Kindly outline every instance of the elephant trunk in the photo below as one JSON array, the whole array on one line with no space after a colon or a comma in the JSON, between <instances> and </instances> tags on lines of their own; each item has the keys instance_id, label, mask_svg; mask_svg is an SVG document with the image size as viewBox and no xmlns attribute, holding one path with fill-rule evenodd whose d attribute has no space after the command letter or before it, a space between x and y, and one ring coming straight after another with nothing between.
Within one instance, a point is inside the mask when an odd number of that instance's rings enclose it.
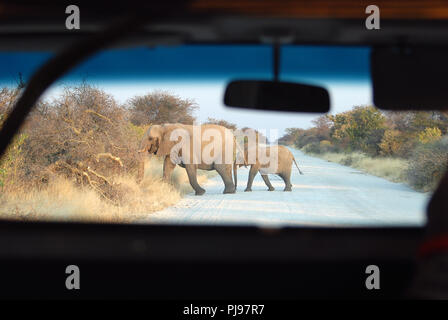
<instances>
[{"instance_id":1,"label":"elephant trunk","mask_svg":"<svg viewBox=\"0 0 448 320\"><path fill-rule=\"evenodd\" d=\"M138 163L137 174L137 178L136 180L137 184L141 183L144 177L145 163L145 157L147 150L148 150L146 145L143 142L141 145L141 149L137 151L137 159Z\"/></svg>"},{"instance_id":2,"label":"elephant trunk","mask_svg":"<svg viewBox=\"0 0 448 320\"><path fill-rule=\"evenodd\" d=\"M233 166L234 179L235 191L236 193L237 187L237 171L238 165L236 159L235 160Z\"/></svg>"},{"instance_id":3,"label":"elephant trunk","mask_svg":"<svg viewBox=\"0 0 448 320\"><path fill-rule=\"evenodd\" d=\"M147 141L147 134L146 132L140 143L140 148L137 152L138 169L137 170L137 178L136 180L137 184L141 183L144 177L145 164L145 160L149 147Z\"/></svg>"},{"instance_id":4,"label":"elephant trunk","mask_svg":"<svg viewBox=\"0 0 448 320\"><path fill-rule=\"evenodd\" d=\"M137 178L136 180L137 184L140 184L143 179L144 175L145 163L144 155L143 153L139 153L138 156L138 165L137 174Z\"/></svg>"}]
</instances>

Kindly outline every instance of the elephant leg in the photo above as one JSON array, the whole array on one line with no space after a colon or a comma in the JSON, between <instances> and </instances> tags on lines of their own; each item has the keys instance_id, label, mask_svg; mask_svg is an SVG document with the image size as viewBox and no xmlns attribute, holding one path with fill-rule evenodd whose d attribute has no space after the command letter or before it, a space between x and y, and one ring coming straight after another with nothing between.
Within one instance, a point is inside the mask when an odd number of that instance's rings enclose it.
<instances>
[{"instance_id":1,"label":"elephant leg","mask_svg":"<svg viewBox=\"0 0 448 320\"><path fill-rule=\"evenodd\" d=\"M252 187L253 181L255 177L258 172L258 168L259 169L257 165L252 165L249 172L249 175L246 190L245 188L245 192L247 192L252 191Z\"/></svg>"},{"instance_id":2,"label":"elephant leg","mask_svg":"<svg viewBox=\"0 0 448 320\"><path fill-rule=\"evenodd\" d=\"M164 160L163 171L163 179L168 182L170 182L172 173L176 165L177 164L172 163L170 157L168 156L166 156Z\"/></svg>"},{"instance_id":3,"label":"elephant leg","mask_svg":"<svg viewBox=\"0 0 448 320\"><path fill-rule=\"evenodd\" d=\"M290 181L290 171L289 174L283 173L279 174L279 175L283 180L285 183L285 187L284 191L292 191L292 185Z\"/></svg>"},{"instance_id":4,"label":"elephant leg","mask_svg":"<svg viewBox=\"0 0 448 320\"><path fill-rule=\"evenodd\" d=\"M197 179L197 167L194 165L186 165L185 168L186 169L190 184L195 191L195 195L203 195L205 192L205 190L198 184Z\"/></svg>"},{"instance_id":5,"label":"elephant leg","mask_svg":"<svg viewBox=\"0 0 448 320\"><path fill-rule=\"evenodd\" d=\"M222 179L225 185L224 194L229 193L235 193L235 186L232 179L232 165L215 165L215 170L218 172Z\"/></svg>"},{"instance_id":6,"label":"elephant leg","mask_svg":"<svg viewBox=\"0 0 448 320\"><path fill-rule=\"evenodd\" d=\"M269 177L268 179L268 175L261 174L262 177L264 181L267 186L269 191L274 191L275 189L270 182Z\"/></svg>"}]
</instances>

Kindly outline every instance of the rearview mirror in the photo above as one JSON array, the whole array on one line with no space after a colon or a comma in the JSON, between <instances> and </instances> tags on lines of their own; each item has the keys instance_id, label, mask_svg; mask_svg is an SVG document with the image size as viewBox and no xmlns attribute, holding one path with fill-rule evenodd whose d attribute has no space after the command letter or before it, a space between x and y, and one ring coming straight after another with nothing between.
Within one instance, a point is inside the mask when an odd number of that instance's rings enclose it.
<instances>
[{"instance_id":1,"label":"rearview mirror","mask_svg":"<svg viewBox=\"0 0 448 320\"><path fill-rule=\"evenodd\" d=\"M279 111L294 112L303 112L324 113L329 111L330 104L330 100L328 92L325 88L305 84L276 81L250 80L237 80L229 83L225 91L224 102L226 106L250 109Z\"/></svg>"}]
</instances>

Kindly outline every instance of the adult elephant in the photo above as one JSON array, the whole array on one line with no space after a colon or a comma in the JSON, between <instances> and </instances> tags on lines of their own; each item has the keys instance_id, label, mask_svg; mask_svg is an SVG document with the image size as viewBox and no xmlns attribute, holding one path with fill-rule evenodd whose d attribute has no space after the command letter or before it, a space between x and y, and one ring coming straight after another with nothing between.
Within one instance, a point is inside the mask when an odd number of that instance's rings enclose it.
<instances>
[{"instance_id":1,"label":"adult elephant","mask_svg":"<svg viewBox=\"0 0 448 320\"><path fill-rule=\"evenodd\" d=\"M285 184L284 191L292 191L292 185L290 180L292 167L292 163L294 162L301 175L302 174L293 155L289 149L283 146L262 146L257 144L250 148L246 143L244 149L244 156L250 167L249 175L247 185L245 192L252 191L253 180L259 171L269 191L274 191L275 189L272 185L268 177L268 174L276 174L281 177Z\"/></svg>"},{"instance_id":2,"label":"adult elephant","mask_svg":"<svg viewBox=\"0 0 448 320\"><path fill-rule=\"evenodd\" d=\"M163 176L165 180L170 181L172 172L177 164L186 169L190 184L195 191L195 195L202 195L206 191L197 183L197 169L208 170L216 170L219 174L224 182L225 188L223 193L235 193L237 181L237 168L236 155L237 149L236 140L232 132L228 129L222 126L210 124L202 125L186 125L177 123L173 124L170 123L161 125L153 125L148 129L143 138L139 152L143 154L147 152L159 156L164 157ZM142 181L144 170L144 163L142 158L137 181ZM232 178L232 168L234 173L235 184Z\"/></svg>"}]
</instances>

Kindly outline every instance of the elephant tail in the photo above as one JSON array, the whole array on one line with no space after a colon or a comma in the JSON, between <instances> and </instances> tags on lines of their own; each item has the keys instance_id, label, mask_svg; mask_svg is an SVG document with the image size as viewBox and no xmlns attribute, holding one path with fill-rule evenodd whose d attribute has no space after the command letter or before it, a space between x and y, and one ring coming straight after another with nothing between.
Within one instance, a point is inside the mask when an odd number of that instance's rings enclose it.
<instances>
[{"instance_id":1,"label":"elephant tail","mask_svg":"<svg viewBox=\"0 0 448 320\"><path fill-rule=\"evenodd\" d=\"M296 160L294 156L293 155L293 160L297 168L298 169L300 174L303 175L303 173L298 166Z\"/></svg>"}]
</instances>

